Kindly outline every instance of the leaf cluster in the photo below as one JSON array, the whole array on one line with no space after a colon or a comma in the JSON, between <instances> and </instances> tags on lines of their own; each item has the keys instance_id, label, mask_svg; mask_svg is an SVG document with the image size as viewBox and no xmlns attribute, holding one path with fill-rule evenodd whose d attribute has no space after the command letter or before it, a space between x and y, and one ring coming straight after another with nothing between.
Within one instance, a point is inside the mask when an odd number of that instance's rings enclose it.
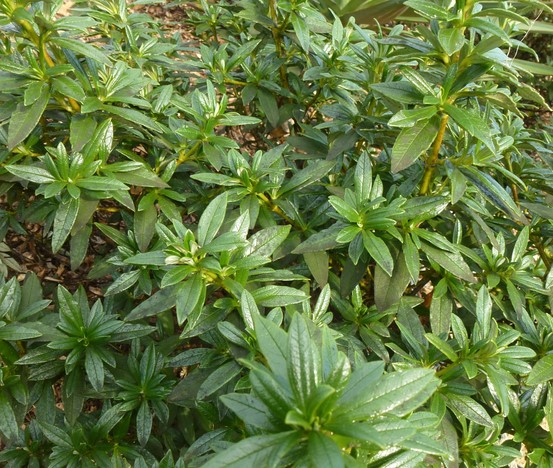
<instances>
[{"instance_id":1,"label":"leaf cluster","mask_svg":"<svg viewBox=\"0 0 553 468\"><path fill-rule=\"evenodd\" d=\"M66 17L57 15L62 1L5 0L0 3L0 190L5 200L0 215L0 237L26 233L30 222L41 225L45 249L69 257L72 269L80 273L93 252L94 264L86 273L89 281L103 280L102 298L60 285L53 291L31 273L0 282L0 462L10 466L208 466L329 466L333 467L506 466L527 450L527 467L553 464L552 438L547 428L553 426L553 272L553 160L548 130L524 125L525 115L548 105L526 79L528 63L516 59L533 8L550 9L539 1L503 2L409 0L405 2L328 2L323 0L200 2L187 20L195 35L191 43L168 33L157 21L122 0L81 1ZM334 17L368 8L387 20L401 10L411 25L363 27L353 18ZM18 266L3 249L0 259L5 269Z\"/></svg>"}]
</instances>

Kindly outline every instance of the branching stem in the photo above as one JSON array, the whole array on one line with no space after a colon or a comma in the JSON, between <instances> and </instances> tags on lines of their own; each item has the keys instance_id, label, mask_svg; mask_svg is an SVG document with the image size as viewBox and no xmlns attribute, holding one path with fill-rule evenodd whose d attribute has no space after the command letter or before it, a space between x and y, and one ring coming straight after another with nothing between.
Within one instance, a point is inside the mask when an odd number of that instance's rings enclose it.
<instances>
[{"instance_id":1,"label":"branching stem","mask_svg":"<svg viewBox=\"0 0 553 468\"><path fill-rule=\"evenodd\" d=\"M447 114L443 114L441 118L439 130L433 145L431 155L427 159L425 163L425 170L422 181L420 191L420 195L427 195L429 190L432 179L434 168L437 163L444 136L447 128L447 124L449 117Z\"/></svg>"}]
</instances>

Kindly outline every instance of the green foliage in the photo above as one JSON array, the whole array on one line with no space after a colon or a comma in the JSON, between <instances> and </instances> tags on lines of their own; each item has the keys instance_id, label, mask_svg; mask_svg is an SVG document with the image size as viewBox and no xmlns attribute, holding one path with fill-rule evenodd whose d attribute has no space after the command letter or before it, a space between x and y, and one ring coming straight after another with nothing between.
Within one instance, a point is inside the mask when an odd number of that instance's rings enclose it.
<instances>
[{"instance_id":1,"label":"green foliage","mask_svg":"<svg viewBox=\"0 0 553 468\"><path fill-rule=\"evenodd\" d=\"M533 8L550 10L540 2L425 1L387 2L274 1L202 2L186 22L196 30L192 44L166 32L154 19L119 0L81 1L68 17L56 15L62 2L0 1L0 191L4 202L0 217L0 239L25 234L30 222L41 224L45 250L69 257L72 269L82 274L87 254L95 257L87 279L100 281L103 297L91 300L92 293L66 284L50 290L32 272L0 282L0 463L17 466L334 466L506 466L527 450L526 466L553 464L552 438L545 425L553 425L553 272L553 201L551 135L523 123L529 112L548 106L524 75L534 64L516 59ZM415 23L370 29L330 13L346 16L356 11L389 22L400 11ZM3 269L18 267L7 246L1 257Z\"/></svg>"}]
</instances>

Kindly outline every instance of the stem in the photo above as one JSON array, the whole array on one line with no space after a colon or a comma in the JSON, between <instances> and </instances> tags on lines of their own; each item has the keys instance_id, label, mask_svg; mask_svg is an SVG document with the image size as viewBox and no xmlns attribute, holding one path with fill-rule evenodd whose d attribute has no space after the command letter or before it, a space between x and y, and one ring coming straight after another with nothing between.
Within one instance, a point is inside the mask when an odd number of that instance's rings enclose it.
<instances>
[{"instance_id":1,"label":"stem","mask_svg":"<svg viewBox=\"0 0 553 468\"><path fill-rule=\"evenodd\" d=\"M546 268L546 272L545 276L547 276L550 270L551 270L552 264L551 260L544 246L539 239L540 238L535 238L533 239L536 249L537 249L541 259L543 262Z\"/></svg>"},{"instance_id":2,"label":"stem","mask_svg":"<svg viewBox=\"0 0 553 468\"><path fill-rule=\"evenodd\" d=\"M36 46L40 46L40 41L39 37L35 31L30 23L26 20L22 19L17 20L13 20L26 32L27 36Z\"/></svg>"},{"instance_id":3,"label":"stem","mask_svg":"<svg viewBox=\"0 0 553 468\"><path fill-rule=\"evenodd\" d=\"M80 105L77 101L72 98L68 97L67 99L68 99L70 105L74 112L78 113L81 109Z\"/></svg>"},{"instance_id":4,"label":"stem","mask_svg":"<svg viewBox=\"0 0 553 468\"><path fill-rule=\"evenodd\" d=\"M74 113L74 109L65 102L62 98L58 97L54 97L54 98L59 105L66 111L72 113Z\"/></svg>"},{"instance_id":5,"label":"stem","mask_svg":"<svg viewBox=\"0 0 553 468\"><path fill-rule=\"evenodd\" d=\"M273 200L263 193L256 193L257 197L262 200L269 209L284 219L288 224L300 227L303 231L303 228L300 226L293 220L286 215L279 206L275 204Z\"/></svg>"},{"instance_id":6,"label":"stem","mask_svg":"<svg viewBox=\"0 0 553 468\"><path fill-rule=\"evenodd\" d=\"M219 43L219 38L218 36L216 24L212 24L212 31L215 43Z\"/></svg>"},{"instance_id":7,"label":"stem","mask_svg":"<svg viewBox=\"0 0 553 468\"><path fill-rule=\"evenodd\" d=\"M224 79L224 83L227 84L235 85L240 86L245 86L248 84L247 82L233 79Z\"/></svg>"},{"instance_id":8,"label":"stem","mask_svg":"<svg viewBox=\"0 0 553 468\"><path fill-rule=\"evenodd\" d=\"M514 182L510 182L512 183L510 184L513 196L513 199L517 205L518 207L519 205L518 188ZM507 167L512 174L513 171L512 164L510 156L506 158Z\"/></svg>"},{"instance_id":9,"label":"stem","mask_svg":"<svg viewBox=\"0 0 553 468\"><path fill-rule=\"evenodd\" d=\"M40 49L41 55L45 62L50 68L55 66L55 64L50 56L47 51L46 45L44 40L44 36L40 36Z\"/></svg>"},{"instance_id":10,"label":"stem","mask_svg":"<svg viewBox=\"0 0 553 468\"><path fill-rule=\"evenodd\" d=\"M447 114L443 114L441 118L439 130L433 145L432 153L427 159L425 163L425 170L422 181L420 191L420 195L425 195L428 193L434 170L434 168L438 160L441 147L447 126L449 116Z\"/></svg>"},{"instance_id":11,"label":"stem","mask_svg":"<svg viewBox=\"0 0 553 468\"><path fill-rule=\"evenodd\" d=\"M55 64L47 52L44 35L38 35L35 31L32 26L28 21L23 19L14 20L25 32L28 38L39 50L40 56L49 67L55 66Z\"/></svg>"},{"instance_id":12,"label":"stem","mask_svg":"<svg viewBox=\"0 0 553 468\"><path fill-rule=\"evenodd\" d=\"M460 360L453 362L451 362L437 371L435 375L440 378L453 369L454 369L460 364Z\"/></svg>"},{"instance_id":13,"label":"stem","mask_svg":"<svg viewBox=\"0 0 553 468\"><path fill-rule=\"evenodd\" d=\"M42 34L39 36L35 31L32 26L27 20L21 19L22 20L14 20L25 32L29 40L38 48L40 61L41 60L46 66L51 68L55 66L55 63L49 54L46 45L46 41L48 33ZM75 100L73 98L67 97L70 107L65 109L71 112L80 112L81 108L80 104ZM60 104L65 107L63 103Z\"/></svg>"},{"instance_id":14,"label":"stem","mask_svg":"<svg viewBox=\"0 0 553 468\"><path fill-rule=\"evenodd\" d=\"M269 0L268 4L269 10L269 16L275 25L271 29L275 46L277 56L279 59L283 57L283 51L281 42L282 38L282 32L286 26L286 24L288 21L289 15L287 15L283 23L279 25L278 20L278 12L277 8L278 0ZM280 77L283 84L284 88L289 89L286 73L286 69L283 63L279 68Z\"/></svg>"},{"instance_id":15,"label":"stem","mask_svg":"<svg viewBox=\"0 0 553 468\"><path fill-rule=\"evenodd\" d=\"M182 152L180 153L177 161L177 165L179 165L183 163L192 155L199 149L202 143L201 141L197 141L187 152Z\"/></svg>"}]
</instances>

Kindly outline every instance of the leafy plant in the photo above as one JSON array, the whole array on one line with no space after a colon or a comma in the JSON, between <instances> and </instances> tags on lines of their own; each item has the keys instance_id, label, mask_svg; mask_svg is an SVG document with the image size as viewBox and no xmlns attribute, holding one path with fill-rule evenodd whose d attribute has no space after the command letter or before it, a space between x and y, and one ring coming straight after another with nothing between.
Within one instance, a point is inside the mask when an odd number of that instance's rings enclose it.
<instances>
[{"instance_id":1,"label":"leafy plant","mask_svg":"<svg viewBox=\"0 0 553 468\"><path fill-rule=\"evenodd\" d=\"M551 465L553 320L552 173L551 136L541 128L524 124L528 116L549 105L526 77L536 63L519 60L518 51L532 52L521 40L535 8L552 13L544 2L427 1L381 2L272 1L200 2L184 22L195 38L186 42L140 9L145 2L129 5L123 0L80 1L67 17L58 14L62 2L10 1L1 2L0 81L0 237L5 243L1 261L10 277L0 284L0 462L10 466L291 466L507 466L524 453L526 467ZM56 289L42 287L48 260L37 275L21 275L29 256L39 251L69 258L73 277L98 287L87 290L64 278ZM36 234L28 241L41 247L21 255L12 245L29 230ZM359 25L364 12L380 24Z\"/></svg>"}]
</instances>

